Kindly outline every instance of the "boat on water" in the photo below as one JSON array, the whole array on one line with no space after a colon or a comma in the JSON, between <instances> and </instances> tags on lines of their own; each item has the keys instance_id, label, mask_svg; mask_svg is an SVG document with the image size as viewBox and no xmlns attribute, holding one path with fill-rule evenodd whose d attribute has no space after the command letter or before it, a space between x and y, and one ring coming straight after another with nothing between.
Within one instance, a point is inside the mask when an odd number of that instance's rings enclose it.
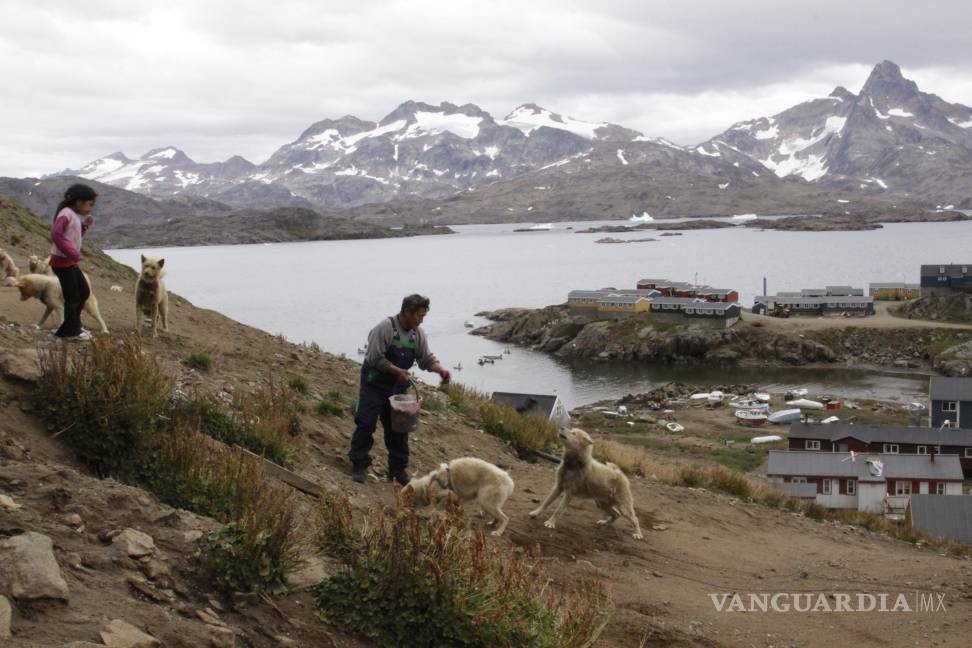
<instances>
[{"instance_id":1,"label":"boat on water","mask_svg":"<svg viewBox=\"0 0 972 648\"><path fill-rule=\"evenodd\" d=\"M675 433L679 433L684 431L684 426L676 422L670 422L665 425L665 428L669 431Z\"/></svg>"},{"instance_id":2,"label":"boat on water","mask_svg":"<svg viewBox=\"0 0 972 648\"><path fill-rule=\"evenodd\" d=\"M462 370L462 365L460 361L458 364L453 367L454 370Z\"/></svg>"},{"instance_id":3,"label":"boat on water","mask_svg":"<svg viewBox=\"0 0 972 648\"><path fill-rule=\"evenodd\" d=\"M476 325L470 320L466 320L464 323L464 327L468 328L472 328Z\"/></svg>"},{"instance_id":4,"label":"boat on water","mask_svg":"<svg viewBox=\"0 0 972 648\"><path fill-rule=\"evenodd\" d=\"M786 405L792 408L819 410L824 410L825 408L824 404L818 401L800 398L798 399L786 401Z\"/></svg>"},{"instance_id":5,"label":"boat on water","mask_svg":"<svg viewBox=\"0 0 972 648\"><path fill-rule=\"evenodd\" d=\"M362 348L363 347L358 347L357 352L360 355L364 355L368 352L367 351L366 347Z\"/></svg>"},{"instance_id":6,"label":"boat on water","mask_svg":"<svg viewBox=\"0 0 972 648\"><path fill-rule=\"evenodd\" d=\"M729 406L738 410L752 410L767 411L769 408L769 404L759 400L748 398L739 398L741 399L736 399L729 402Z\"/></svg>"},{"instance_id":7,"label":"boat on water","mask_svg":"<svg viewBox=\"0 0 972 648\"><path fill-rule=\"evenodd\" d=\"M782 437L778 435L768 435L764 436L760 436L751 438L750 443L753 444L759 444L770 443L782 440Z\"/></svg>"},{"instance_id":8,"label":"boat on water","mask_svg":"<svg viewBox=\"0 0 972 648\"><path fill-rule=\"evenodd\" d=\"M801 409L787 409L783 410L780 410L768 415L767 419L770 423L777 424L786 424L800 421L802 414Z\"/></svg>"},{"instance_id":9,"label":"boat on water","mask_svg":"<svg viewBox=\"0 0 972 648\"><path fill-rule=\"evenodd\" d=\"M482 358L490 361L501 360L502 360L504 355L500 354L498 355L483 355Z\"/></svg>"},{"instance_id":10,"label":"boat on water","mask_svg":"<svg viewBox=\"0 0 972 648\"><path fill-rule=\"evenodd\" d=\"M723 401L725 397L724 393L720 391L716 390L709 393L707 401L710 406L715 406L720 405Z\"/></svg>"},{"instance_id":11,"label":"boat on water","mask_svg":"<svg viewBox=\"0 0 972 648\"><path fill-rule=\"evenodd\" d=\"M477 363L481 366L487 364L494 364L494 360L490 358L482 357L480 357L477 361Z\"/></svg>"},{"instance_id":12,"label":"boat on water","mask_svg":"<svg viewBox=\"0 0 972 648\"><path fill-rule=\"evenodd\" d=\"M731 218L732 221L741 222L755 220L759 217L756 214L750 213L748 214L743 214L733 215Z\"/></svg>"},{"instance_id":13,"label":"boat on water","mask_svg":"<svg viewBox=\"0 0 972 648\"><path fill-rule=\"evenodd\" d=\"M735 416L738 422L741 424L749 426L760 426L766 423L768 419L768 415L764 410L758 409L740 409L735 411Z\"/></svg>"},{"instance_id":14,"label":"boat on water","mask_svg":"<svg viewBox=\"0 0 972 648\"><path fill-rule=\"evenodd\" d=\"M646 222L650 222L654 221L654 218L650 216L648 212L644 211L641 215L633 214L629 219L630 222L641 223Z\"/></svg>"}]
</instances>

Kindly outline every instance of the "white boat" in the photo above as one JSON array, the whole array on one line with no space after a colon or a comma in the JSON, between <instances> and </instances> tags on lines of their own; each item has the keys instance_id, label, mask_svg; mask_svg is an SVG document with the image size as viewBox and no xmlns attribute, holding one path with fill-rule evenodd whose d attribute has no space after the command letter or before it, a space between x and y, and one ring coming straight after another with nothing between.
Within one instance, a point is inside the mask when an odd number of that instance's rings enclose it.
<instances>
[{"instance_id":1,"label":"white boat","mask_svg":"<svg viewBox=\"0 0 972 648\"><path fill-rule=\"evenodd\" d=\"M679 433L684 431L684 426L676 422L668 422L665 426L668 431L675 433Z\"/></svg>"},{"instance_id":2,"label":"white boat","mask_svg":"<svg viewBox=\"0 0 972 648\"><path fill-rule=\"evenodd\" d=\"M762 402L766 403L770 402L771 397L769 393L761 392L757 392L753 394L753 398Z\"/></svg>"},{"instance_id":3,"label":"white boat","mask_svg":"<svg viewBox=\"0 0 972 648\"><path fill-rule=\"evenodd\" d=\"M641 215L633 214L629 219L630 222L651 222L655 219L649 215L647 211L644 211Z\"/></svg>"},{"instance_id":4,"label":"white boat","mask_svg":"<svg viewBox=\"0 0 972 648\"><path fill-rule=\"evenodd\" d=\"M689 398L690 401L702 401L707 400L710 396L710 392L704 393L698 393L690 395Z\"/></svg>"},{"instance_id":5,"label":"white boat","mask_svg":"<svg viewBox=\"0 0 972 648\"><path fill-rule=\"evenodd\" d=\"M739 222L755 220L759 217L755 214L749 213L751 214L740 214L732 216L731 220Z\"/></svg>"},{"instance_id":6,"label":"white boat","mask_svg":"<svg viewBox=\"0 0 972 648\"><path fill-rule=\"evenodd\" d=\"M544 231L549 231L553 229L552 223L538 223L528 228L529 230Z\"/></svg>"},{"instance_id":7,"label":"white boat","mask_svg":"<svg viewBox=\"0 0 972 648\"><path fill-rule=\"evenodd\" d=\"M466 320L464 323L464 327L468 328L472 328L475 326L473 322L470 320Z\"/></svg>"},{"instance_id":8,"label":"white boat","mask_svg":"<svg viewBox=\"0 0 972 648\"><path fill-rule=\"evenodd\" d=\"M768 410L770 404L754 399L745 398L741 399L736 399L729 402L729 406L735 409L741 410L748 409L753 409L763 411Z\"/></svg>"},{"instance_id":9,"label":"white boat","mask_svg":"<svg viewBox=\"0 0 972 648\"><path fill-rule=\"evenodd\" d=\"M831 416L820 421L821 424L828 424L840 421L839 417L835 416Z\"/></svg>"},{"instance_id":10,"label":"white boat","mask_svg":"<svg viewBox=\"0 0 972 648\"><path fill-rule=\"evenodd\" d=\"M801 398L801 399L786 401L786 403L790 408L794 407L802 409L822 410L826 408L823 403L816 401Z\"/></svg>"},{"instance_id":11,"label":"white boat","mask_svg":"<svg viewBox=\"0 0 972 648\"><path fill-rule=\"evenodd\" d=\"M725 397L724 393L720 391L716 390L709 393L707 400L710 406L714 406L718 405L722 403Z\"/></svg>"},{"instance_id":12,"label":"white boat","mask_svg":"<svg viewBox=\"0 0 972 648\"><path fill-rule=\"evenodd\" d=\"M782 437L778 435L767 435L765 436L753 437L750 441L751 444L757 444L770 443L782 440Z\"/></svg>"},{"instance_id":13,"label":"white boat","mask_svg":"<svg viewBox=\"0 0 972 648\"><path fill-rule=\"evenodd\" d=\"M784 395L784 400L787 401L802 397L808 395L808 390L804 388L795 388L787 391Z\"/></svg>"},{"instance_id":14,"label":"white boat","mask_svg":"<svg viewBox=\"0 0 972 648\"><path fill-rule=\"evenodd\" d=\"M785 424L799 421L802 415L801 409L785 409L774 412L768 416L768 422L776 424Z\"/></svg>"},{"instance_id":15,"label":"white boat","mask_svg":"<svg viewBox=\"0 0 972 648\"><path fill-rule=\"evenodd\" d=\"M765 424L768 419L768 416L766 412L758 409L740 409L735 412L735 416L738 422L744 425L753 426L759 426Z\"/></svg>"}]
</instances>

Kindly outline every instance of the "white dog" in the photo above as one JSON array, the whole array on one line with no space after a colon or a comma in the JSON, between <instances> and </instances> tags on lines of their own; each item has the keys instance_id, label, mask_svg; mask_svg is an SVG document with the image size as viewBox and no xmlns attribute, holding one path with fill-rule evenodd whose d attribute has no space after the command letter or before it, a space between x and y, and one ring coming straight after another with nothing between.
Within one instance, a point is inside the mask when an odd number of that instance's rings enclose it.
<instances>
[{"instance_id":1,"label":"white dog","mask_svg":"<svg viewBox=\"0 0 972 648\"><path fill-rule=\"evenodd\" d=\"M0 248L0 273L4 280L4 284L9 286L16 285L16 280L20 275L20 270L6 251Z\"/></svg>"},{"instance_id":2,"label":"white dog","mask_svg":"<svg viewBox=\"0 0 972 648\"><path fill-rule=\"evenodd\" d=\"M52 312L63 312L64 301L59 280L54 276L39 274L28 274L20 277L17 281L16 287L20 290L20 300L25 301L33 297L42 302L45 307L45 311L37 325L41 327ZM92 290L84 305L84 311L97 320L103 333L109 333L108 329L100 313L97 300ZM90 289L91 284L86 274L84 275Z\"/></svg>"},{"instance_id":3,"label":"white dog","mask_svg":"<svg viewBox=\"0 0 972 648\"><path fill-rule=\"evenodd\" d=\"M153 337L157 337L158 325L161 320L162 330L167 331L168 305L167 293L163 279L165 273L164 266L165 260L149 258L141 255L142 269L135 286L136 326L136 331L141 334L143 323L143 315L151 318Z\"/></svg>"},{"instance_id":4,"label":"white dog","mask_svg":"<svg viewBox=\"0 0 972 648\"><path fill-rule=\"evenodd\" d=\"M29 273L34 274L39 274L54 275L53 271L49 264L49 260L40 258L36 255L31 255L28 260L28 265Z\"/></svg>"},{"instance_id":5,"label":"white dog","mask_svg":"<svg viewBox=\"0 0 972 648\"><path fill-rule=\"evenodd\" d=\"M559 433L564 445L564 454L556 472L556 483L546 500L528 515L535 517L539 515L561 494L563 499L544 525L549 528L555 528L555 518L563 511L573 496L592 498L600 509L609 516L597 522L602 525L613 523L620 516L626 518L635 526L633 537L639 540L643 538L639 522L635 513L629 481L620 468L610 463L602 463L592 458L593 441L585 431L576 428Z\"/></svg>"},{"instance_id":6,"label":"white dog","mask_svg":"<svg viewBox=\"0 0 972 648\"><path fill-rule=\"evenodd\" d=\"M440 464L439 468L419 478L413 478L403 490L413 491L415 503L420 505L437 504L439 500L444 499L452 492L460 502L476 500L487 514L493 518L492 523L498 523L498 527L490 535L499 536L504 532L510 518L502 511L502 507L514 490L514 481L506 472L492 464L477 458L465 457Z\"/></svg>"}]
</instances>

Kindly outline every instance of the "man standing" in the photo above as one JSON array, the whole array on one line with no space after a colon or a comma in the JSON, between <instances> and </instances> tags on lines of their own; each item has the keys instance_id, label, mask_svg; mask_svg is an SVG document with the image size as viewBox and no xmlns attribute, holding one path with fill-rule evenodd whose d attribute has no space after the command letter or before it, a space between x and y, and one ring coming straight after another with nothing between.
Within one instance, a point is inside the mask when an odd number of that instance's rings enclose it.
<instances>
[{"instance_id":1,"label":"man standing","mask_svg":"<svg viewBox=\"0 0 972 648\"><path fill-rule=\"evenodd\" d=\"M361 369L361 383L355 418L356 428L352 437L349 457L353 466L352 478L356 482L364 484L371 461L370 452L379 418L384 431L384 439L388 454L388 479L404 486L410 480L407 471L409 456L408 435L391 430L389 397L393 395L405 393L408 387L410 369L416 361L421 369L438 373L445 384L451 380L450 372L442 366L428 348L427 338L420 327L429 309L430 299L417 294L404 297L399 315L385 318L370 331L368 338L367 354Z\"/></svg>"}]
</instances>

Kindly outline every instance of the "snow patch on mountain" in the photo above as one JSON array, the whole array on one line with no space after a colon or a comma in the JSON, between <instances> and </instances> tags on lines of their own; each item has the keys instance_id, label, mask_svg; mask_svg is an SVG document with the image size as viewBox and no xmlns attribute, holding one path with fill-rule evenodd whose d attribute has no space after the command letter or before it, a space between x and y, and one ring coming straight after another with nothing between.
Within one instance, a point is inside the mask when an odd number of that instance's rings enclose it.
<instances>
[{"instance_id":1,"label":"snow patch on mountain","mask_svg":"<svg viewBox=\"0 0 972 648\"><path fill-rule=\"evenodd\" d=\"M597 130L609 126L606 122L595 123L578 120L571 117L559 115L541 107L529 104L518 107L501 121L501 125L511 126L520 130L528 136L534 131L542 127L547 127L567 131L588 139L595 139Z\"/></svg>"},{"instance_id":2,"label":"snow patch on mountain","mask_svg":"<svg viewBox=\"0 0 972 648\"><path fill-rule=\"evenodd\" d=\"M617 156L620 162L624 165L628 165L628 162L625 158L623 149L617 149Z\"/></svg>"},{"instance_id":3,"label":"snow patch on mountain","mask_svg":"<svg viewBox=\"0 0 972 648\"><path fill-rule=\"evenodd\" d=\"M779 132L778 125L772 124L772 120L771 125L765 129L754 132L752 135L755 139L760 140L772 139L778 136Z\"/></svg>"},{"instance_id":4,"label":"snow patch on mountain","mask_svg":"<svg viewBox=\"0 0 972 648\"><path fill-rule=\"evenodd\" d=\"M915 115L900 108L891 108L888 112L889 116L904 117L912 117Z\"/></svg>"},{"instance_id":5,"label":"snow patch on mountain","mask_svg":"<svg viewBox=\"0 0 972 648\"><path fill-rule=\"evenodd\" d=\"M478 136L483 118L479 116L472 116L461 113L446 114L442 112L430 112L420 111L415 113L415 123L410 126L403 135L399 136L401 139L413 137L433 136L447 131L465 139L471 139Z\"/></svg>"},{"instance_id":6,"label":"snow patch on mountain","mask_svg":"<svg viewBox=\"0 0 972 648\"><path fill-rule=\"evenodd\" d=\"M949 121L953 124L961 128L972 128L972 115L969 120L964 122L960 122L957 120L950 118L949 117Z\"/></svg>"}]
</instances>

